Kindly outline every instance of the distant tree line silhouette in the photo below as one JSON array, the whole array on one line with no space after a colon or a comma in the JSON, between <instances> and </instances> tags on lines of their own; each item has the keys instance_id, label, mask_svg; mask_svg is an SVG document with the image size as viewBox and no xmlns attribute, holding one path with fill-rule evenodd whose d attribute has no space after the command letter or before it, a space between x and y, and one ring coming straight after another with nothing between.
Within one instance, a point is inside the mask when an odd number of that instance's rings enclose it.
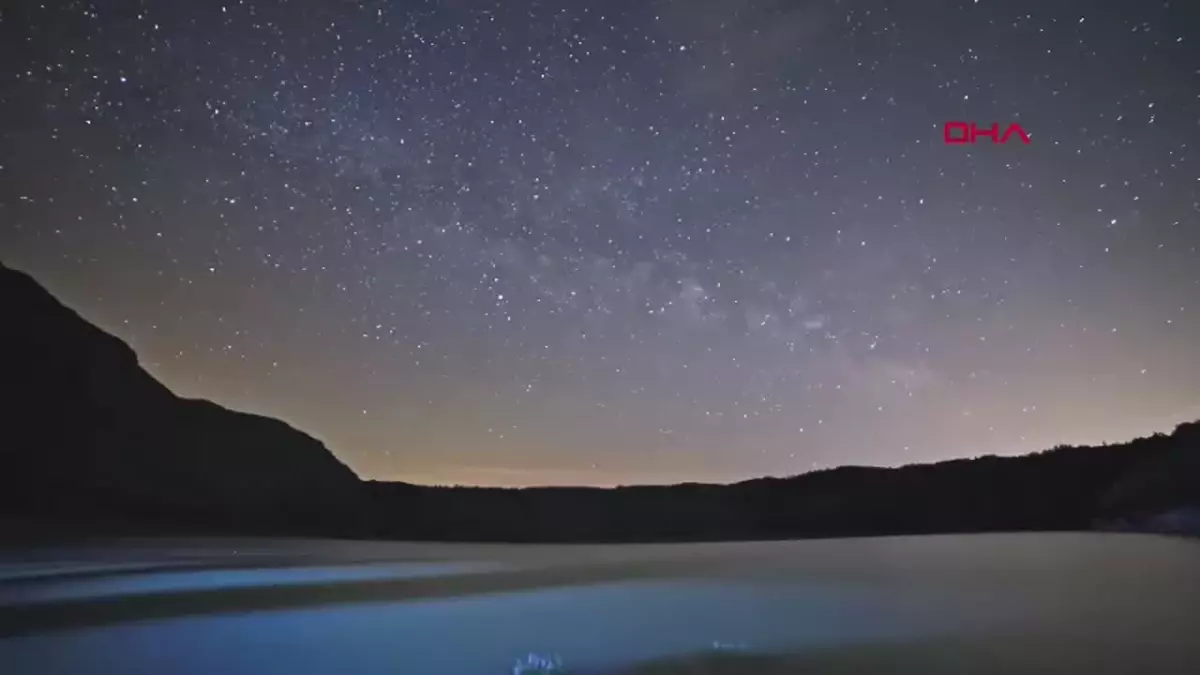
<instances>
[{"instance_id":1,"label":"distant tree line silhouette","mask_svg":"<svg viewBox=\"0 0 1200 675\"><path fill-rule=\"evenodd\" d=\"M763 478L730 485L689 484L607 489L573 488L512 489L420 486L398 483L372 482L366 484L375 536L393 538L486 540L519 542L727 540L1029 530L1064 530L1135 527L1160 514L1200 504L1200 422L1181 425L1171 435L1160 434L1117 445L1062 447L1019 457L990 456L892 468L840 467L787 478Z\"/></svg>"}]
</instances>

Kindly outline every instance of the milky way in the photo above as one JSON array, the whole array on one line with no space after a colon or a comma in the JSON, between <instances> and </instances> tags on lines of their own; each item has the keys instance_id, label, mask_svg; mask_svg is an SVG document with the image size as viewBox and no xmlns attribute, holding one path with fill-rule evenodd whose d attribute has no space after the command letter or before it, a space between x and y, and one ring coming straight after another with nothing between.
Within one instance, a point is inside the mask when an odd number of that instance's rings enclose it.
<instances>
[{"instance_id":1,"label":"milky way","mask_svg":"<svg viewBox=\"0 0 1200 675\"><path fill-rule=\"evenodd\" d=\"M803 2L734 0L550 2L275 0L208 2L25 2L0 10L0 250L6 263L30 272L84 316L132 343L150 370L179 393L282 418L318 437L365 478L512 485L726 481L848 463L885 465L1121 439L1200 416L1200 169L1200 20L1189 2L972 0ZM952 120L1021 125L1031 143L946 145L942 125Z\"/></svg>"}]
</instances>

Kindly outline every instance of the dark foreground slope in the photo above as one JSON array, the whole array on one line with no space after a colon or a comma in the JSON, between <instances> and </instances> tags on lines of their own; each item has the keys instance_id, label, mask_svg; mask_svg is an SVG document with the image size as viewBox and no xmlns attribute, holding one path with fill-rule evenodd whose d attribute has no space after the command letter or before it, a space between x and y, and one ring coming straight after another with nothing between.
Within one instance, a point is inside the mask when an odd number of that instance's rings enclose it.
<instances>
[{"instance_id":1,"label":"dark foreground slope","mask_svg":"<svg viewBox=\"0 0 1200 675\"><path fill-rule=\"evenodd\" d=\"M207 401L179 398L141 368L133 349L65 307L27 275L0 265L0 478L0 512L9 517L132 523L153 527L259 531L331 532L345 529L360 508L361 481L316 440L278 420L232 411Z\"/></svg>"},{"instance_id":2,"label":"dark foreground slope","mask_svg":"<svg viewBox=\"0 0 1200 675\"><path fill-rule=\"evenodd\" d=\"M97 523L174 531L305 533L411 539L569 542L751 539L1014 530L1061 530L1112 527L1200 531L1200 423L1182 424L1174 432L1102 447L1063 447L1023 457L985 457L895 468L845 467L787 478L766 478L730 485L693 484L605 489L572 488L506 489L427 487L398 483L362 482L317 441L277 420L231 411L207 401L180 399L144 371L130 347L82 319L24 274L0 267L0 519L53 519L89 528Z\"/></svg>"}]
</instances>

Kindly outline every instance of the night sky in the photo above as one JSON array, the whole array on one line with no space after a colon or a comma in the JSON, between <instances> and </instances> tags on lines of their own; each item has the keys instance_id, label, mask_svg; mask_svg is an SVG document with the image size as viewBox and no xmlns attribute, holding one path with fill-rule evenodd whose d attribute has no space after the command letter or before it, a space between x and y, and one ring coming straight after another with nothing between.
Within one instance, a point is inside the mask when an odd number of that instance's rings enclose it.
<instances>
[{"instance_id":1,"label":"night sky","mask_svg":"<svg viewBox=\"0 0 1200 675\"><path fill-rule=\"evenodd\" d=\"M281 418L313 434L365 478L490 485L655 483L787 475L839 464L896 464L1124 439L1200 416L1200 9L1189 0L675 1L298 0L18 2L0 9L0 258L32 274L85 317L131 343L148 369L178 393ZM942 125L951 120L1022 125L1032 143L946 145Z\"/></svg>"}]
</instances>

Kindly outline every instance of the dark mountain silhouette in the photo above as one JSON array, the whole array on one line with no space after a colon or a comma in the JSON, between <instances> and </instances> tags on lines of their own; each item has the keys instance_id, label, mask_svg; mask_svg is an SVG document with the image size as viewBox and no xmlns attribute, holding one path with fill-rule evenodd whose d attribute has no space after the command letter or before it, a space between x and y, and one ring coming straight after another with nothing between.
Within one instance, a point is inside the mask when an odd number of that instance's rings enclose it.
<instances>
[{"instance_id":1,"label":"dark mountain silhouette","mask_svg":"<svg viewBox=\"0 0 1200 675\"><path fill-rule=\"evenodd\" d=\"M179 398L140 367L134 350L61 304L29 276L0 265L0 400L4 408L0 424L0 511L23 516L130 521L221 529L316 532L342 529L358 508L362 485L355 474L312 438L275 419L231 411L208 401Z\"/></svg>"},{"instance_id":2,"label":"dark mountain silhouette","mask_svg":"<svg viewBox=\"0 0 1200 675\"><path fill-rule=\"evenodd\" d=\"M231 411L210 402L177 397L142 369L132 349L67 309L28 276L0 265L0 406L0 515L106 527L282 534L303 533L413 539L499 541L661 541L788 538L920 533L1088 529L1098 527L1200 531L1200 423L1182 424L1173 432L1113 445L1058 448L1021 457L983 457L896 468L844 467L787 478L765 478L729 485L684 484L669 486L509 489L421 486L402 483L362 482L316 440L277 420Z\"/></svg>"}]
</instances>

